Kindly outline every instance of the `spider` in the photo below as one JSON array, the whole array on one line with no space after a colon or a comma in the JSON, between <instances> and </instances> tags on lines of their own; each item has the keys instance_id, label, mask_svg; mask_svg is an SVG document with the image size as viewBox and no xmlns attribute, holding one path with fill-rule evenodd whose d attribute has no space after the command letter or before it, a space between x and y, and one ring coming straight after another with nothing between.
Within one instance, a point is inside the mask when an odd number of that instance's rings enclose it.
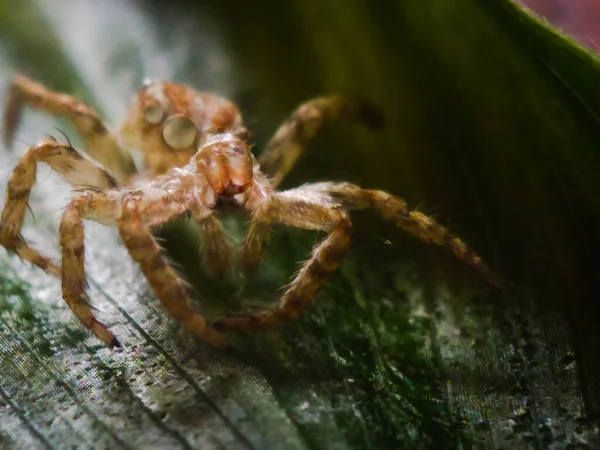
<instances>
[{"instance_id":1,"label":"spider","mask_svg":"<svg viewBox=\"0 0 600 450\"><path fill-rule=\"evenodd\" d=\"M277 325L294 319L306 308L340 263L350 244L351 221L349 211L372 208L410 234L426 242L446 247L459 259L471 266L490 284L498 285L498 277L461 239L424 214L409 209L403 199L381 191L365 189L350 183L320 182L282 191L277 188L324 122L331 118L348 117L375 129L381 124L378 114L369 104L359 100L335 95L316 98L299 106L281 126L257 161L247 142L247 132L237 107L225 98L171 82L146 82L133 98L118 138L109 130L95 111L72 96L54 92L20 74L13 79L8 92L4 121L4 139L7 149L11 144L24 107L28 106L56 116L66 116L80 133L87 155L73 148L70 143L48 138L27 149L12 172L0 221L0 245L60 280L63 298L75 316L99 339L112 347L122 345L111 331L96 318L86 298L84 260L84 219L116 227L125 246L167 311L183 326L216 347L224 348L229 345L224 332L232 330L253 330ZM251 223L242 247L242 265L247 268L256 266L268 241L271 227L277 224L327 232L327 236L314 248L310 257L274 307L251 315L231 317L209 324L192 306L187 286L164 257L153 233L154 228L183 214L198 224L205 257L212 272L219 275L232 265L232 247L214 212L233 208L251 214ZM59 236L62 258L60 265L31 247L20 234L30 193L36 179L37 163L46 163L74 188L73 196L60 219ZM140 150L143 157L143 171L138 171L126 147Z\"/></svg>"}]
</instances>

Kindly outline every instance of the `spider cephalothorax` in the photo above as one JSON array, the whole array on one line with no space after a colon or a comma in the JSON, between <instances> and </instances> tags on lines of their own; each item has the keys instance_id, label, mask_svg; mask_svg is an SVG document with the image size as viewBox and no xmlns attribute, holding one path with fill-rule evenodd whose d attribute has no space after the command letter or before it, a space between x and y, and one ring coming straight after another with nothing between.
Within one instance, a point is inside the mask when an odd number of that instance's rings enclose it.
<instances>
[{"instance_id":1,"label":"spider cephalothorax","mask_svg":"<svg viewBox=\"0 0 600 450\"><path fill-rule=\"evenodd\" d=\"M304 310L340 263L349 245L351 224L348 212L371 207L406 231L424 241L448 247L454 255L476 269L487 282L496 284L498 278L464 242L427 216L409 209L402 199L378 190L367 190L349 183L322 182L284 191L276 189L326 118L347 116L371 125L378 124L373 109L360 101L337 96L317 98L301 105L279 129L257 162L245 140L247 133L235 104L216 96L172 83L147 83L133 99L120 135L121 143L140 149L144 158L144 169L138 172L131 158L93 110L72 97L50 91L29 79L19 75L11 84L5 118L5 144L11 143L23 105L70 118L80 134L89 157L65 143L47 139L26 150L11 176L0 221L0 243L9 250L61 280L64 300L80 321L100 339L112 346L120 344L108 328L96 319L85 297L84 244L83 220L90 220L116 227L131 257L136 261L164 307L184 326L215 346L224 347L228 343L221 331L238 329L249 330L271 326L294 319ZM211 326L192 306L186 286L166 260L152 233L152 228L185 214L197 223L202 236L203 250L213 272L221 273L232 264L231 249L225 233L212 212L226 205L251 213L251 225L243 245L243 265L248 268L258 263L272 225L280 224L327 232L327 236L313 251L311 256L274 308L255 314L224 319ZM77 190L62 216L59 232L62 259L60 265L31 248L20 234L30 192L36 180L36 165L45 162Z\"/></svg>"}]
</instances>

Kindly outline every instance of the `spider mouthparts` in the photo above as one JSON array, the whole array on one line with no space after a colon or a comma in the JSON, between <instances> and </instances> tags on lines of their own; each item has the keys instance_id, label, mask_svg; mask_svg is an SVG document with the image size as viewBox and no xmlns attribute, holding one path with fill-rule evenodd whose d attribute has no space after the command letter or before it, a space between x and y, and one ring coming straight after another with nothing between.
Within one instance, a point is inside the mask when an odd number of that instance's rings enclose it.
<instances>
[{"instance_id":1,"label":"spider mouthparts","mask_svg":"<svg viewBox=\"0 0 600 450\"><path fill-rule=\"evenodd\" d=\"M243 193L249 188L249 184L239 185L235 185L237 184L230 183L221 191L220 195L226 197L233 197Z\"/></svg>"}]
</instances>

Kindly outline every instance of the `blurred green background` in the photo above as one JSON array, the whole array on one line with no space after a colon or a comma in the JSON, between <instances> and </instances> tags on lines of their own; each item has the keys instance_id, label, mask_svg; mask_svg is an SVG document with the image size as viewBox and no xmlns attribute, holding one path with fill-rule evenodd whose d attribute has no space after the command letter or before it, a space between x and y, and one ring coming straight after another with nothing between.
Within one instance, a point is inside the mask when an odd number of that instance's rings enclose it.
<instances>
[{"instance_id":1,"label":"blurred green background","mask_svg":"<svg viewBox=\"0 0 600 450\"><path fill-rule=\"evenodd\" d=\"M169 79L231 97L242 109L258 154L276 128L299 103L327 92L358 94L379 106L386 117L386 130L375 134L344 121L328 124L284 184L284 188L311 181L346 180L395 193L461 235L509 280L505 293L493 292L445 251L416 242L369 212L356 214L352 251L344 264L298 323L270 332L236 337L236 350L228 355L212 350L180 330L161 309L111 229L88 226L86 260L92 301L126 347L113 353L89 337L65 310L57 283L2 252L0 352L0 433L6 448L331 448L563 448L584 442L595 446L593 421L600 416L600 351L597 253L600 248L598 182L599 63L596 57L506 0L303 1L273 2L209 1L205 2L30 1L0 3L1 82L6 86L12 73L23 72L56 89L77 95L99 109L113 127L123 119L127 101L146 76ZM168 248L198 292L199 306L211 319L271 303L315 242L315 235L293 230L279 231L259 274L214 281L201 270L193 229L178 223L165 231ZM69 192L56 176L41 173L25 235L56 255L56 220ZM30 112L21 126L17 151L3 152L2 187L23 148L58 126L76 140L69 125ZM227 227L239 238L246 227L243 221L226 218Z\"/></svg>"}]
</instances>

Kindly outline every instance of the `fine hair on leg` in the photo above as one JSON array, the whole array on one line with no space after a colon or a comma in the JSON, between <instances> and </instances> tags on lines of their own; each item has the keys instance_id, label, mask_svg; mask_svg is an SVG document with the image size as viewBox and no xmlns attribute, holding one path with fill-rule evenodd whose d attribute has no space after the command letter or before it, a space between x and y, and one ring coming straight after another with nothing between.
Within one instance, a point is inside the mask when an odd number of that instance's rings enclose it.
<instances>
[{"instance_id":1,"label":"fine hair on leg","mask_svg":"<svg viewBox=\"0 0 600 450\"><path fill-rule=\"evenodd\" d=\"M52 91L28 78L22 75L18 75L13 79L8 92L4 115L4 142L6 147L10 147L19 124L24 105L47 113L53 116L63 116L69 118L82 138L86 151L92 158L98 161L112 172L121 185L138 171L130 154L119 146L116 139L109 131L97 112L72 96Z\"/></svg>"},{"instance_id":2,"label":"fine hair on leg","mask_svg":"<svg viewBox=\"0 0 600 450\"><path fill-rule=\"evenodd\" d=\"M290 284L278 303L274 308L254 314L222 319L215 324L218 329L227 330L242 330L246 331L275 326L297 318L300 313L309 306L316 295L340 264L350 244L351 223L347 214L326 196L317 193L305 192L297 189L276 194L255 210L253 216L253 224L246 239L245 249L253 249L262 238L255 233L264 225L281 224L306 229L324 231L328 233L327 237L314 247L310 257Z\"/></svg>"},{"instance_id":3,"label":"fine hair on leg","mask_svg":"<svg viewBox=\"0 0 600 450\"><path fill-rule=\"evenodd\" d=\"M299 106L279 128L264 150L260 155L258 161L263 172L270 180L274 187L278 186L289 172L300 157L311 140L328 120L339 118L348 118L363 124L371 129L376 130L383 126L383 118L379 111L371 104L361 99L355 97L338 95L319 97L308 101Z\"/></svg>"},{"instance_id":4,"label":"fine hair on leg","mask_svg":"<svg viewBox=\"0 0 600 450\"><path fill-rule=\"evenodd\" d=\"M62 176L65 181L75 188L110 189L116 187L116 180L106 169L79 152L68 144L58 142L52 139L47 139L27 149L12 172L7 188L5 204L0 217L0 244L20 257L56 277L60 278L60 270L57 264L50 258L42 255L36 250L31 247L21 235L22 229L31 191L35 183L38 163L45 163Z\"/></svg>"}]
</instances>

